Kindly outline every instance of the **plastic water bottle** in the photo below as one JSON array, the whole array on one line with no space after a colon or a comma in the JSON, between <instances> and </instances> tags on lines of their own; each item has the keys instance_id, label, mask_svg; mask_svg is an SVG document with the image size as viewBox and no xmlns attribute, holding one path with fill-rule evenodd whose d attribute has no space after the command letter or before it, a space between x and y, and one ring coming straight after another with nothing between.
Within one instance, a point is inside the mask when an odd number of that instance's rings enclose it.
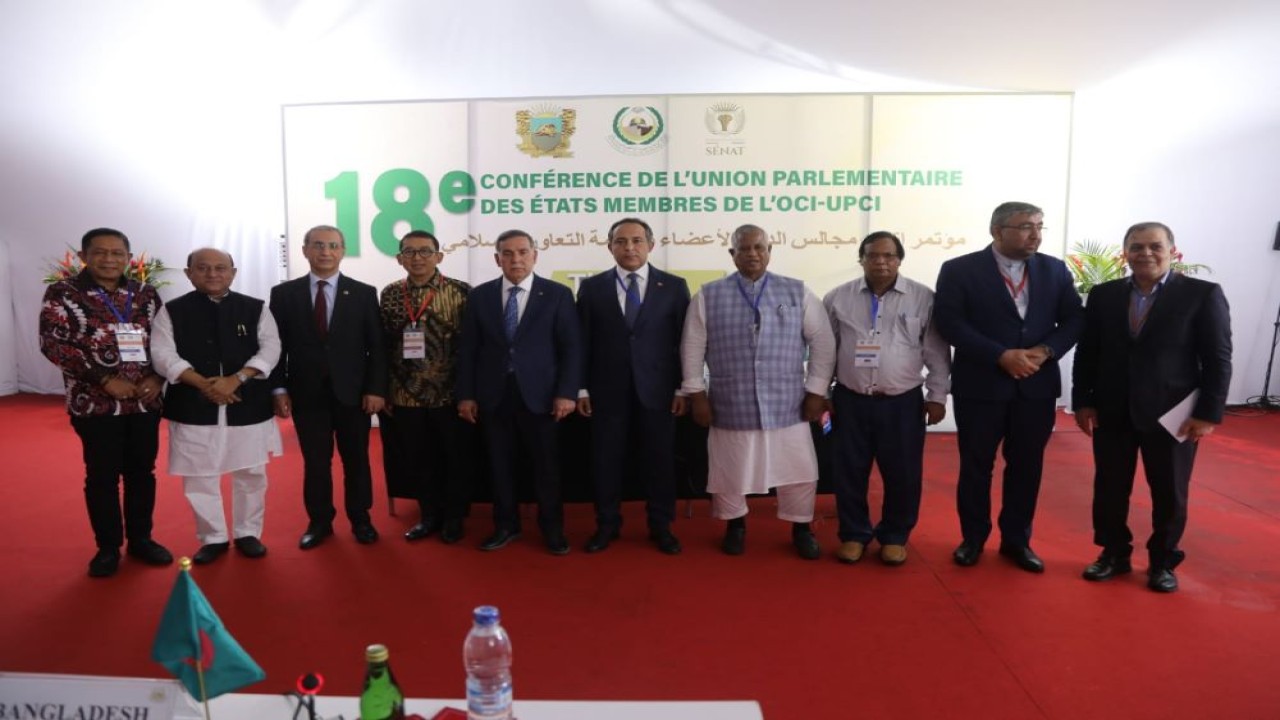
<instances>
[{"instance_id":1,"label":"plastic water bottle","mask_svg":"<svg viewBox=\"0 0 1280 720\"><path fill-rule=\"evenodd\" d=\"M389 654L386 646L379 644L369 645L366 651L367 667L363 690L359 702L361 720L402 720L404 716L404 697L391 671L389 664Z\"/></svg>"},{"instance_id":2,"label":"plastic water bottle","mask_svg":"<svg viewBox=\"0 0 1280 720\"><path fill-rule=\"evenodd\" d=\"M500 621L499 609L492 606L479 606L473 611L474 623L465 640L463 652L466 673L468 720L511 720L513 699L511 674L512 654L512 644Z\"/></svg>"}]
</instances>

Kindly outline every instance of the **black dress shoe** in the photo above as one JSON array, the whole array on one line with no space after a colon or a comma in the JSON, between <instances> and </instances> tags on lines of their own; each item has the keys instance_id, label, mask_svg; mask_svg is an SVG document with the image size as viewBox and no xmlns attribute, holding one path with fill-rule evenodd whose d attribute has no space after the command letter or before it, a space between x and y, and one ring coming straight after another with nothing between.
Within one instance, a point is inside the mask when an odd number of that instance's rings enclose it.
<instances>
[{"instance_id":1,"label":"black dress shoe","mask_svg":"<svg viewBox=\"0 0 1280 720\"><path fill-rule=\"evenodd\" d=\"M608 529L600 528L593 534L584 547L585 552L590 553L600 552L608 548L611 542L618 539L620 534L619 530L615 528Z\"/></svg>"},{"instance_id":2,"label":"black dress shoe","mask_svg":"<svg viewBox=\"0 0 1280 720\"><path fill-rule=\"evenodd\" d=\"M1086 567L1082 574L1084 579L1099 582L1108 580L1117 575L1130 573L1132 569L1130 559L1126 557L1122 558L1104 553L1099 556L1095 562Z\"/></svg>"},{"instance_id":3,"label":"black dress shoe","mask_svg":"<svg viewBox=\"0 0 1280 720\"><path fill-rule=\"evenodd\" d=\"M193 555L191 559L194 564L201 565L206 565L212 563L219 557L227 552L230 546L228 542L212 543L201 546Z\"/></svg>"},{"instance_id":4,"label":"black dress shoe","mask_svg":"<svg viewBox=\"0 0 1280 720\"><path fill-rule=\"evenodd\" d=\"M310 525L301 537L299 543L299 547L304 550L314 549L324 542L324 540L333 534L332 525Z\"/></svg>"},{"instance_id":5,"label":"black dress shoe","mask_svg":"<svg viewBox=\"0 0 1280 720\"><path fill-rule=\"evenodd\" d=\"M682 547L680 542L671 532L668 528L658 528L650 530L649 539L656 545L660 552L669 555L676 555L682 553Z\"/></svg>"},{"instance_id":6,"label":"black dress shoe","mask_svg":"<svg viewBox=\"0 0 1280 720\"><path fill-rule=\"evenodd\" d=\"M557 530L545 534L544 541L546 547L551 554L559 556L568 554L570 551L570 547L562 531Z\"/></svg>"},{"instance_id":7,"label":"black dress shoe","mask_svg":"<svg viewBox=\"0 0 1280 720\"><path fill-rule=\"evenodd\" d=\"M448 544L454 544L460 541L464 536L464 527L462 519L452 519L444 521L440 531L440 538L443 543Z\"/></svg>"},{"instance_id":8,"label":"black dress shoe","mask_svg":"<svg viewBox=\"0 0 1280 720\"><path fill-rule=\"evenodd\" d=\"M151 566L166 566L173 563L173 555L164 547L152 540L129 542L126 554Z\"/></svg>"},{"instance_id":9,"label":"black dress shoe","mask_svg":"<svg viewBox=\"0 0 1280 720\"><path fill-rule=\"evenodd\" d=\"M267 548L256 536L245 536L234 539L234 544L237 550L245 557L255 559L263 557L267 554Z\"/></svg>"},{"instance_id":10,"label":"black dress shoe","mask_svg":"<svg viewBox=\"0 0 1280 720\"><path fill-rule=\"evenodd\" d=\"M958 566L968 567L976 565L983 551L982 545L965 541L958 546L953 553L953 560Z\"/></svg>"},{"instance_id":11,"label":"black dress shoe","mask_svg":"<svg viewBox=\"0 0 1280 720\"><path fill-rule=\"evenodd\" d=\"M416 524L404 533L404 538L410 542L426 538L433 534L437 531L438 525L434 519L427 519Z\"/></svg>"},{"instance_id":12,"label":"black dress shoe","mask_svg":"<svg viewBox=\"0 0 1280 720\"><path fill-rule=\"evenodd\" d=\"M88 568L88 575L91 577L103 578L112 576L117 573L120 561L120 553L118 549L112 548L103 548L98 551L90 562Z\"/></svg>"},{"instance_id":13,"label":"black dress shoe","mask_svg":"<svg viewBox=\"0 0 1280 720\"><path fill-rule=\"evenodd\" d=\"M1178 591L1178 582L1172 570L1162 568L1151 571L1148 580L1148 588L1154 591L1162 593L1172 593Z\"/></svg>"},{"instance_id":14,"label":"black dress shoe","mask_svg":"<svg viewBox=\"0 0 1280 720\"><path fill-rule=\"evenodd\" d=\"M745 551L745 527L729 527L726 530L721 547L723 553L730 555L742 555Z\"/></svg>"},{"instance_id":15,"label":"black dress shoe","mask_svg":"<svg viewBox=\"0 0 1280 720\"><path fill-rule=\"evenodd\" d=\"M1000 554L1010 559L1020 568L1028 572L1037 573L1043 573L1045 568L1042 560L1027 546L1001 545Z\"/></svg>"},{"instance_id":16,"label":"black dress shoe","mask_svg":"<svg viewBox=\"0 0 1280 720\"><path fill-rule=\"evenodd\" d=\"M804 559L811 560L815 560L819 558L821 553L819 544L814 534L810 531L803 531L799 532L793 532L792 542L799 556Z\"/></svg>"},{"instance_id":17,"label":"black dress shoe","mask_svg":"<svg viewBox=\"0 0 1280 720\"><path fill-rule=\"evenodd\" d=\"M520 532L504 529L498 529L492 535L482 542L479 548L484 551L491 551L499 549L505 546L512 541L520 538Z\"/></svg>"},{"instance_id":18,"label":"black dress shoe","mask_svg":"<svg viewBox=\"0 0 1280 720\"><path fill-rule=\"evenodd\" d=\"M375 543L379 537L378 533L374 527L368 522L353 525L352 531L357 543L366 545Z\"/></svg>"}]
</instances>

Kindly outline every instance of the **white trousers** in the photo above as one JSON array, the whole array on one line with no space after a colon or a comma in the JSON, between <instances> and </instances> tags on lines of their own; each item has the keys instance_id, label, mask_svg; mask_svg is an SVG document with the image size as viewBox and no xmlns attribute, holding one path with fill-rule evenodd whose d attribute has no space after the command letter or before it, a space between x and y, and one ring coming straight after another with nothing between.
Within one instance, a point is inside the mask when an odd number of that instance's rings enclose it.
<instances>
[{"instance_id":1,"label":"white trousers","mask_svg":"<svg viewBox=\"0 0 1280 720\"><path fill-rule=\"evenodd\" d=\"M267 484L266 464L231 472L233 538L251 537L261 538L262 534ZM208 476L187 476L183 477L184 491L193 511L196 524L197 537L201 544L225 543L229 541L221 490L221 475Z\"/></svg>"},{"instance_id":2,"label":"white trousers","mask_svg":"<svg viewBox=\"0 0 1280 720\"><path fill-rule=\"evenodd\" d=\"M775 487L778 506L777 517L782 520L790 522L809 522L813 519L817 482L810 482L782 485ZM728 520L746 516L748 512L746 496L741 494L721 493L712 493L712 516L717 519Z\"/></svg>"}]
</instances>

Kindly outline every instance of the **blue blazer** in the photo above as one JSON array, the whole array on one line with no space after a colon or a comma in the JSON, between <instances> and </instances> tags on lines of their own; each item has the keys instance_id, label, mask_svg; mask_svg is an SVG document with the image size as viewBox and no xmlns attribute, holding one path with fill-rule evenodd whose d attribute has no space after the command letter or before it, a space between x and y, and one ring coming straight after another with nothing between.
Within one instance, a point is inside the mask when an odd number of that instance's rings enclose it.
<instances>
[{"instance_id":1,"label":"blue blazer","mask_svg":"<svg viewBox=\"0 0 1280 720\"><path fill-rule=\"evenodd\" d=\"M505 300L502 296L502 277L479 285L468 295L459 342L455 395L457 401L474 400L484 410L491 410L501 402L505 389L509 363L514 370L526 408L535 413L551 413L553 398L576 399L581 385L582 353L579 336L579 326L572 292L563 285L535 275L527 303L512 343L506 340L503 318Z\"/></svg>"},{"instance_id":2,"label":"blue blazer","mask_svg":"<svg viewBox=\"0 0 1280 720\"><path fill-rule=\"evenodd\" d=\"M681 381L679 346L690 295L687 283L684 279L650 266L646 291L634 328L628 329L618 297L619 286L615 267L581 281L578 297L578 308L585 351L585 386L592 400L593 410L624 406L633 384L641 405L652 410L668 410Z\"/></svg>"},{"instance_id":3,"label":"blue blazer","mask_svg":"<svg viewBox=\"0 0 1280 720\"><path fill-rule=\"evenodd\" d=\"M1061 377L1057 361L1075 345L1083 320L1081 301L1065 263L1057 258L1037 253L1026 260L1028 303L1026 318L1021 318L1000 272L993 250L989 247L949 260L942 265L936 285L934 316L939 332L954 348L950 391L956 397L1003 401L1019 397L1031 399L1053 399L1061 395ZM1038 372L1023 380L1015 380L998 366L998 358L1005 350L1030 347L1049 345L1055 355Z\"/></svg>"},{"instance_id":4,"label":"blue blazer","mask_svg":"<svg viewBox=\"0 0 1280 720\"><path fill-rule=\"evenodd\" d=\"M1074 361L1073 408L1092 407L1098 411L1099 426L1120 425L1126 417L1137 430L1157 430L1159 417L1183 400L1194 388L1202 391L1191 416L1219 424L1223 416L1232 370L1232 343L1228 303L1219 285L1173 273L1160 290L1138 336L1131 338L1129 328L1130 281L1121 278L1096 286L1090 294L1085 313L1086 320Z\"/></svg>"}]
</instances>

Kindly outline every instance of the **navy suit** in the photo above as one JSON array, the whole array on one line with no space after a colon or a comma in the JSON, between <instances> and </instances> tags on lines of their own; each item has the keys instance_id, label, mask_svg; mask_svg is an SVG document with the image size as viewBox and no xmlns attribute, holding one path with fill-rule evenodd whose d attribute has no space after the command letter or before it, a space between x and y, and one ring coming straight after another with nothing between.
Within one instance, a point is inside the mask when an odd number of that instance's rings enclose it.
<instances>
[{"instance_id":1,"label":"navy suit","mask_svg":"<svg viewBox=\"0 0 1280 720\"><path fill-rule=\"evenodd\" d=\"M1156 295L1138 334L1131 334L1129 323L1131 284L1127 279L1108 282L1092 289L1085 312L1085 322L1074 362L1073 408L1095 408L1098 422L1093 435L1095 466L1093 517L1096 544L1116 558L1130 557L1133 537L1126 522L1139 450L1151 493L1153 533L1147 544L1151 567L1172 570L1184 557L1178 545L1186 524L1189 482L1198 443L1179 442L1160 426L1157 419L1196 389L1201 391L1191 417L1215 423L1222 421L1230 379L1232 346L1228 305L1220 285L1173 274Z\"/></svg>"},{"instance_id":2,"label":"navy suit","mask_svg":"<svg viewBox=\"0 0 1280 720\"><path fill-rule=\"evenodd\" d=\"M649 266L644 298L633 327L628 327L619 298L619 268L613 268L584 280L579 288L578 307L586 356L584 385L590 395L592 414L592 469L598 528L605 531L616 530L621 526L620 506L622 483L626 471L628 442L632 443L648 489L647 518L651 529L666 529L674 519L676 495L674 455L675 420L670 407L681 381L679 346L690 295L686 280Z\"/></svg>"},{"instance_id":3,"label":"navy suit","mask_svg":"<svg viewBox=\"0 0 1280 720\"><path fill-rule=\"evenodd\" d=\"M957 485L957 506L964 541L980 548L991 532L990 491L995 454L1002 442L1005 462L1002 505L999 520L1003 546L1028 547L1042 471L1044 450L1054 426L1056 399L1062 391L1058 360L1074 346L1082 324L1081 303L1068 270L1061 260L1037 253L1026 260L1028 305L1025 319L1020 317L991 246L945 262L939 273L935 298L935 322L940 333L955 349L951 376L961 469ZM998 359L1005 350L1042 346L1052 348L1053 356L1035 373L1020 381L999 368Z\"/></svg>"},{"instance_id":4,"label":"navy suit","mask_svg":"<svg viewBox=\"0 0 1280 720\"><path fill-rule=\"evenodd\" d=\"M281 358L270 378L273 388L285 388L289 393L294 424L304 461L304 501L311 525L320 527L330 525L336 513L333 504L331 463L335 441L344 467L344 509L352 525L368 524L372 498L372 485L368 454L370 420L361 407L363 395L386 396L387 368L376 288L339 274L326 337L321 339L315 325L309 275L276 285L271 291L270 309L278 326L282 345Z\"/></svg>"},{"instance_id":5,"label":"navy suit","mask_svg":"<svg viewBox=\"0 0 1280 720\"><path fill-rule=\"evenodd\" d=\"M572 292L563 285L535 276L513 340L509 342L505 335L502 277L476 286L468 297L459 343L455 396L459 402L473 400L479 405L479 418L488 447L493 488L495 525L498 530L519 531L514 472L516 442L523 443L532 459L541 530L559 532L562 527L556 424L551 412L554 398L575 399L581 384L582 354Z\"/></svg>"}]
</instances>

